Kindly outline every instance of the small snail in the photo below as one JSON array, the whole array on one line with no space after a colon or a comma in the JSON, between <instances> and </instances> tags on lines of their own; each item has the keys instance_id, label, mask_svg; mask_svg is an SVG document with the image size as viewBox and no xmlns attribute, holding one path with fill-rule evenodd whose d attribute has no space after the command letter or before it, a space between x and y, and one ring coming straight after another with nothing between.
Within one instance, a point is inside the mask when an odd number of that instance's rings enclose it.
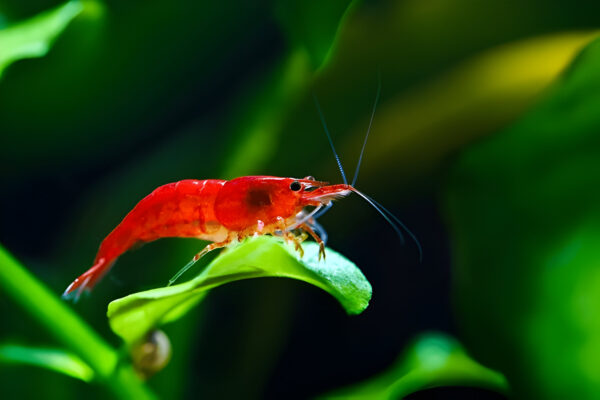
<instances>
[{"instance_id":1,"label":"small snail","mask_svg":"<svg viewBox=\"0 0 600 400\"><path fill-rule=\"evenodd\" d=\"M150 332L140 341L131 347L130 353L133 365L136 371L142 379L147 379L164 368L168 363L171 357L171 344L166 334L160 330L155 330Z\"/></svg>"}]
</instances>

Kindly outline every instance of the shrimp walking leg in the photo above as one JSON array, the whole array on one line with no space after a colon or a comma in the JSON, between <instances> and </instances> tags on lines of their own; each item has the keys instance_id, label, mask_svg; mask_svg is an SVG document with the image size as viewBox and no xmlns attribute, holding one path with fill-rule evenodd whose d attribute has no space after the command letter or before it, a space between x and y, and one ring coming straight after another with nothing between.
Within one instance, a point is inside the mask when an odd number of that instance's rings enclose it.
<instances>
[{"instance_id":1,"label":"shrimp walking leg","mask_svg":"<svg viewBox=\"0 0 600 400\"><path fill-rule=\"evenodd\" d=\"M231 243L232 239L228 236L227 240L221 242L217 242L209 244L203 248L200 252L195 255L190 262L189 262L174 275L169 281L167 286L171 286L174 282L190 268L201 258L208 253L213 250L224 247Z\"/></svg>"},{"instance_id":2,"label":"shrimp walking leg","mask_svg":"<svg viewBox=\"0 0 600 400\"><path fill-rule=\"evenodd\" d=\"M304 232L303 231L300 235L296 235L291 232L286 232L285 237L286 241L295 243L294 244L295 250L299 252L301 259L304 255L304 251L301 245L301 243L309 236Z\"/></svg>"},{"instance_id":3,"label":"shrimp walking leg","mask_svg":"<svg viewBox=\"0 0 600 400\"><path fill-rule=\"evenodd\" d=\"M324 261L326 257L325 252L325 246L324 242L313 230L310 226L304 223L298 227L298 228L303 230L309 234L319 245L319 261L322 257Z\"/></svg>"},{"instance_id":4,"label":"shrimp walking leg","mask_svg":"<svg viewBox=\"0 0 600 400\"><path fill-rule=\"evenodd\" d=\"M327 244L328 236L327 232L326 231L322 225L320 224L313 218L314 219L310 219L307 223L308 226L312 228L315 232L321 239L325 246Z\"/></svg>"},{"instance_id":5,"label":"shrimp walking leg","mask_svg":"<svg viewBox=\"0 0 600 400\"><path fill-rule=\"evenodd\" d=\"M301 259L304 255L304 251L301 244L308 236L304 231L299 235L294 234L292 231L287 230L285 222L283 218L278 218L278 228L274 234L282 237L288 243L293 242L295 250L299 252Z\"/></svg>"}]
</instances>

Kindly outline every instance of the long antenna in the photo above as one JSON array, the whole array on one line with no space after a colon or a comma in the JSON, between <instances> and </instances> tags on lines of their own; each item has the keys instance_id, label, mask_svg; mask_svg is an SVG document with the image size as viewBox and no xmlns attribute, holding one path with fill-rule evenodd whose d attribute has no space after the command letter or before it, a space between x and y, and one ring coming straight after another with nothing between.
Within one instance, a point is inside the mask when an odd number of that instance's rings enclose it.
<instances>
[{"instance_id":1,"label":"long antenna","mask_svg":"<svg viewBox=\"0 0 600 400\"><path fill-rule=\"evenodd\" d=\"M406 226L401 220L388 210L382 205L375 200L373 198L363 194L366 197L370 200L381 209L387 213L395 222L405 230L412 239L416 245L418 249L419 253L419 261L422 262L423 256L422 246L416 236Z\"/></svg>"},{"instance_id":2,"label":"long antenna","mask_svg":"<svg viewBox=\"0 0 600 400\"><path fill-rule=\"evenodd\" d=\"M330 134L325 121L321 108L316 96L313 92L313 98L321 120L323 126L326 133L327 137L341 173L344 184L348 184L348 182L343 168L339 157L336 151Z\"/></svg>"},{"instance_id":3,"label":"long antenna","mask_svg":"<svg viewBox=\"0 0 600 400\"><path fill-rule=\"evenodd\" d=\"M314 101L330 145L342 176L344 184L348 185L349 189L361 197L377 210L380 214L392 227L396 231L403 245L405 241L404 236L400 228L407 232L418 248L419 256L419 261L422 262L423 256L423 252L422 247L416 236L406 226L402 221L383 206L372 198L357 190L354 186L356 182L371 129L376 109L380 98L381 90L381 72L378 70L378 82L377 91L368 127L358 161L351 185L348 184L346 176L339 157L336 151L316 95L313 93ZM315 225L317 225L316 220L331 208L333 202L329 202L324 208L319 207L312 212L309 217L312 216Z\"/></svg>"},{"instance_id":4,"label":"long antenna","mask_svg":"<svg viewBox=\"0 0 600 400\"><path fill-rule=\"evenodd\" d=\"M380 214L392 227L398 235L403 246L405 242L404 237L399 227L390 219L386 212L389 214L389 212L375 202L372 198L353 188L352 191L361 197L380 213Z\"/></svg>"},{"instance_id":5,"label":"long antenna","mask_svg":"<svg viewBox=\"0 0 600 400\"><path fill-rule=\"evenodd\" d=\"M377 105L380 97L381 89L381 71L378 71L378 83L376 96L371 115L370 121L360 154L353 179L351 185L351 186L355 186L359 171L362 161L366 145L372 125Z\"/></svg>"}]
</instances>

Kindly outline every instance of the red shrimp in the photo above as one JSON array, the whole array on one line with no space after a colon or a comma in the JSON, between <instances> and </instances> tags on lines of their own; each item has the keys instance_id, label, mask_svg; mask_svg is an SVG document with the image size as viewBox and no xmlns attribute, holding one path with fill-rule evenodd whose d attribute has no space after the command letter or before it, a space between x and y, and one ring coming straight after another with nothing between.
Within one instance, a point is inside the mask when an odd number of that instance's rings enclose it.
<instances>
[{"instance_id":1,"label":"red shrimp","mask_svg":"<svg viewBox=\"0 0 600 400\"><path fill-rule=\"evenodd\" d=\"M319 207L329 205L333 199L345 196L356 189L346 184L327 186L326 182L315 181L312 177L300 179L265 176L245 176L228 181L222 180L185 180L160 186L138 203L133 209L102 242L92 267L72 282L64 292L63 297L78 297L82 291L91 289L112 266L120 255L136 245L153 241L165 237L192 237L213 242L194 257L193 262L212 250L226 246L235 241L240 241L249 236L266 234L277 235L295 243L297 249L302 252L300 243L307 235L294 235L291 230L296 229L309 233L320 245L320 255L325 256L324 243L311 227L316 223L304 210L307 206Z\"/></svg>"},{"instance_id":2,"label":"red shrimp","mask_svg":"<svg viewBox=\"0 0 600 400\"><path fill-rule=\"evenodd\" d=\"M422 259L422 249L417 239L400 220L373 199L354 188L382 86L379 81L375 103L352 183L348 184L342 165L334 147L319 105L315 97L316 105L343 179L343 184L330 185L326 182L317 181L311 177L301 179L267 176L244 176L229 181L221 180L185 180L160 186L139 202L115 229L103 240L92 267L72 282L64 292L63 297L78 297L85 290L89 290L108 272L119 256L135 245L152 241L165 237L192 237L212 242L202 249L169 283L175 280L201 257L212 250L221 248L250 236L268 234L280 236L293 243L302 256L301 242L310 234L320 246L319 259L324 258L326 233L316 221L318 211L325 206L320 215L332 206L332 201L354 192L371 204L391 225L403 242L402 227L415 241ZM315 207L311 212L306 211L306 207Z\"/></svg>"}]
</instances>

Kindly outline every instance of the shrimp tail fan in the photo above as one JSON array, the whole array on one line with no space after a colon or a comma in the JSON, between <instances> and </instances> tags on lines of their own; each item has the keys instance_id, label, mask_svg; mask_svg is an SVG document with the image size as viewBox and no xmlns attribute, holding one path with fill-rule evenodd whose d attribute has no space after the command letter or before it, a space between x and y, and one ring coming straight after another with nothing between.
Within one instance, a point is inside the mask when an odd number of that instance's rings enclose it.
<instances>
[{"instance_id":1,"label":"shrimp tail fan","mask_svg":"<svg viewBox=\"0 0 600 400\"><path fill-rule=\"evenodd\" d=\"M107 262L105 258L99 258L92 267L72 282L63 293L62 298L66 300L72 300L76 303L83 292L89 292L94 286L110 269L114 262Z\"/></svg>"}]
</instances>

